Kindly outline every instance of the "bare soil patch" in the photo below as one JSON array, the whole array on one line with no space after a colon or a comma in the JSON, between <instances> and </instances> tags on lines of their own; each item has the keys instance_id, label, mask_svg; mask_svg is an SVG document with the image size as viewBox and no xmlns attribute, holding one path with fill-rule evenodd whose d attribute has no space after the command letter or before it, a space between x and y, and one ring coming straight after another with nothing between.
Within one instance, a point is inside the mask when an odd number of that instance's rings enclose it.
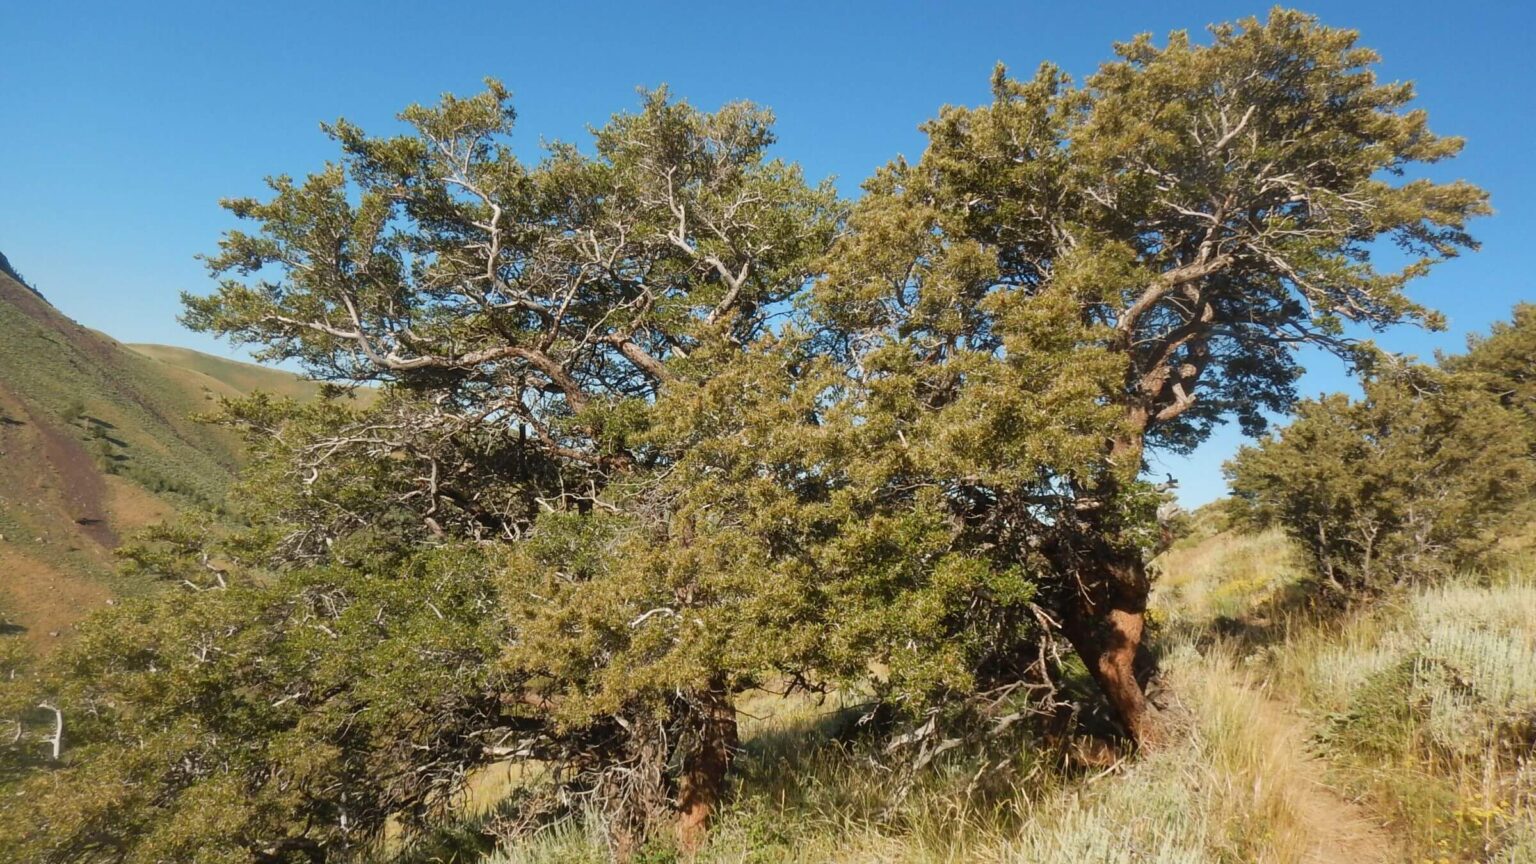
<instances>
[{"instance_id":1,"label":"bare soil patch","mask_svg":"<svg viewBox=\"0 0 1536 864\"><path fill-rule=\"evenodd\" d=\"M19 634L41 654L58 646L69 629L86 614L105 605L112 592L89 576L72 573L31 557L8 544L0 545L0 602L4 603L9 623L24 629Z\"/></svg>"}]
</instances>

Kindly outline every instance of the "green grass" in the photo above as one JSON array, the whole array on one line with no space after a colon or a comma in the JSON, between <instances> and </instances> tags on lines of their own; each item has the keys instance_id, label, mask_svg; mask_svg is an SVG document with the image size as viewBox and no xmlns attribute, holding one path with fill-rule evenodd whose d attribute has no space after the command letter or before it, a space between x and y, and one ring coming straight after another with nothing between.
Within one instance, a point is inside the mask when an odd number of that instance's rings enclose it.
<instances>
[{"instance_id":1,"label":"green grass","mask_svg":"<svg viewBox=\"0 0 1536 864\"><path fill-rule=\"evenodd\" d=\"M149 344L131 344L126 346L136 352L173 369L192 374L205 386L221 395L235 395L248 394L258 390L303 401L315 398L320 394L320 384L285 371L227 359L180 347Z\"/></svg>"},{"instance_id":2,"label":"green grass","mask_svg":"<svg viewBox=\"0 0 1536 864\"><path fill-rule=\"evenodd\" d=\"M1155 585L1154 606L1165 620L1179 621L1198 626L1223 619L1236 621L1252 616L1284 590L1304 580L1305 576L1301 556L1277 529L1257 534L1243 534L1224 531L1203 539L1177 543L1155 562L1159 577Z\"/></svg>"}]
</instances>

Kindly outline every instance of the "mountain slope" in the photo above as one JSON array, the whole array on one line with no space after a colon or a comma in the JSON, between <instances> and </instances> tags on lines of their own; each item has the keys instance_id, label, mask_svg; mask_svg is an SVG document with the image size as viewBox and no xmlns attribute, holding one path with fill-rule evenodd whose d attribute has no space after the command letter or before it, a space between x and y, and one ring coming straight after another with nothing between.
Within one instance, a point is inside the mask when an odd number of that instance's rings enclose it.
<instances>
[{"instance_id":1,"label":"mountain slope","mask_svg":"<svg viewBox=\"0 0 1536 864\"><path fill-rule=\"evenodd\" d=\"M86 612L116 595L148 589L115 575L111 551L126 534L188 506L217 506L240 460L240 441L231 431L194 421L192 415L212 409L216 399L259 388L296 397L314 396L318 386L286 373L154 345L137 351L69 319L16 279L8 266L0 270L0 538L0 625L42 645Z\"/></svg>"},{"instance_id":2,"label":"mountain slope","mask_svg":"<svg viewBox=\"0 0 1536 864\"><path fill-rule=\"evenodd\" d=\"M170 368L164 374L186 376L186 380L222 396L242 395L258 390L303 401L317 397L320 392L320 384L287 372L227 359L180 347L151 344L127 344L128 348Z\"/></svg>"}]
</instances>

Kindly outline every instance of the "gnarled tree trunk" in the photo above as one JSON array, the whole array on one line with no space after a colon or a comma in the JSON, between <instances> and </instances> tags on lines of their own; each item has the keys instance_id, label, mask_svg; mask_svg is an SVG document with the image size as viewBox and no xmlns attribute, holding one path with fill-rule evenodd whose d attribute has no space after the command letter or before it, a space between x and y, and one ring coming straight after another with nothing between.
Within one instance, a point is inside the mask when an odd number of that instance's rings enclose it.
<instances>
[{"instance_id":1,"label":"gnarled tree trunk","mask_svg":"<svg viewBox=\"0 0 1536 864\"><path fill-rule=\"evenodd\" d=\"M699 849L724 796L727 773L739 742L735 711L729 693L721 682L697 695L694 710L700 715L693 719L698 725L698 739L692 750L684 755L678 786L678 835L682 850L691 854Z\"/></svg>"},{"instance_id":2,"label":"gnarled tree trunk","mask_svg":"<svg viewBox=\"0 0 1536 864\"><path fill-rule=\"evenodd\" d=\"M1150 583L1143 563L1127 559L1107 563L1095 579L1085 579L1082 589L1063 609L1063 630L1086 665L1124 731L1138 747L1151 743L1155 734L1148 716L1148 704L1138 674L1138 659L1141 652Z\"/></svg>"},{"instance_id":3,"label":"gnarled tree trunk","mask_svg":"<svg viewBox=\"0 0 1536 864\"><path fill-rule=\"evenodd\" d=\"M1090 515L1087 559L1072 554L1059 563L1064 571L1078 574L1078 584L1061 609L1063 630L1086 665L1126 735L1139 747L1149 744L1154 735L1137 666L1141 653L1151 581L1139 549L1117 548L1108 526L1099 525ZM1134 405L1127 409L1125 434L1110 441L1109 462L1132 476L1140 471L1143 463L1144 436L1152 415L1145 406ZM1125 476L1112 473L1100 479L1099 494L1108 499L1121 490Z\"/></svg>"}]
</instances>

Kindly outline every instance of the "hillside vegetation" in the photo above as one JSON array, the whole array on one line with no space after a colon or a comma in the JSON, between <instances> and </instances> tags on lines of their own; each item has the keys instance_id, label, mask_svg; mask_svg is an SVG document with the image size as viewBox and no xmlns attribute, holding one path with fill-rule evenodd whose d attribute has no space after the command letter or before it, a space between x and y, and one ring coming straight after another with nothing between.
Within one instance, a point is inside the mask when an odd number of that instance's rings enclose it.
<instances>
[{"instance_id":1,"label":"hillside vegetation","mask_svg":"<svg viewBox=\"0 0 1536 864\"><path fill-rule=\"evenodd\" d=\"M241 396L257 389L298 398L313 397L319 386L294 375L164 346L129 347L72 321L7 272L0 272L0 538L0 617L37 646L47 646L71 623L117 594L134 594L146 586L120 577L110 552L131 532L185 509L217 509L242 458L243 446L235 432L193 419L215 408L219 398Z\"/></svg>"}]
</instances>

